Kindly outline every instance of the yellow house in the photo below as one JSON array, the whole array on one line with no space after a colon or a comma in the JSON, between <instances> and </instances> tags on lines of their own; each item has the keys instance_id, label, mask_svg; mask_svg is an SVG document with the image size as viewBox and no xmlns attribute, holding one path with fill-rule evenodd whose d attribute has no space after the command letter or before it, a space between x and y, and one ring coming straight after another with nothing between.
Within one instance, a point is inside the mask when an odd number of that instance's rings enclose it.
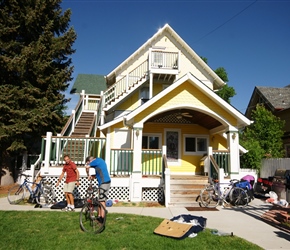
<instances>
[{"instance_id":1,"label":"yellow house","mask_svg":"<svg viewBox=\"0 0 290 250\"><path fill-rule=\"evenodd\" d=\"M112 184L111 195L118 199L114 188L124 194L123 198L133 201L141 201L146 196L162 192L167 175L188 175L192 176L207 174L212 176L215 170L218 177L222 178L226 175L233 177L238 177L240 172L239 154L242 149L239 144L238 129L250 125L250 120L221 98L215 92L226 84L219 77L188 45L167 23L166 25L129 57L104 77L79 75L73 87L74 92L80 94L80 101L60 135L54 136L48 133L46 140L46 151L53 147L55 154L54 158L46 153L43 161L42 174L53 175L54 167L60 163L64 154L70 154L72 159L80 166L84 165L84 159L89 153L105 159L112 177ZM77 155L72 148L78 148ZM88 127L80 126L85 123Z\"/></svg>"}]
</instances>

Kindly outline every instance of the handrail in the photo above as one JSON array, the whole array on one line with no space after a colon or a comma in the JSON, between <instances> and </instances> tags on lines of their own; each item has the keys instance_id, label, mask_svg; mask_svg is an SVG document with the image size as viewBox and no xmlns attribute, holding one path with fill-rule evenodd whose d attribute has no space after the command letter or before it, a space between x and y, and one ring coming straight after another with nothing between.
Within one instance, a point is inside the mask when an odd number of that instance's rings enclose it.
<instances>
[{"instance_id":1,"label":"handrail","mask_svg":"<svg viewBox=\"0 0 290 250\"><path fill-rule=\"evenodd\" d=\"M162 167L163 167L162 172L162 179L165 179L165 170L168 169L167 159L166 154L163 154L162 157L162 164L163 162Z\"/></svg>"},{"instance_id":2,"label":"handrail","mask_svg":"<svg viewBox=\"0 0 290 250\"><path fill-rule=\"evenodd\" d=\"M219 167L212 155L209 156L210 158L209 157L210 161L214 167L214 168L218 174L219 172Z\"/></svg>"},{"instance_id":3,"label":"handrail","mask_svg":"<svg viewBox=\"0 0 290 250\"><path fill-rule=\"evenodd\" d=\"M116 99L121 95L127 91L130 87L134 86L139 80L145 76L148 71L148 62L147 58L144 62L139 65L128 74L129 75L124 76L111 86L104 92L105 100L105 105L110 103Z\"/></svg>"},{"instance_id":4,"label":"handrail","mask_svg":"<svg viewBox=\"0 0 290 250\"><path fill-rule=\"evenodd\" d=\"M93 129L97 126L95 126L96 120L96 115L94 115L93 120L89 129L89 132L88 133L90 137L94 137L95 135L95 129Z\"/></svg>"},{"instance_id":5,"label":"handrail","mask_svg":"<svg viewBox=\"0 0 290 250\"><path fill-rule=\"evenodd\" d=\"M71 134L72 131L68 131L68 130L70 126L75 126L72 124L75 120L75 117L76 113L72 113L70 117L64 127L61 132L61 135L66 135ZM77 110L77 111L82 107L83 97L82 95L80 99L79 100L79 101L76 106L75 110Z\"/></svg>"}]
</instances>

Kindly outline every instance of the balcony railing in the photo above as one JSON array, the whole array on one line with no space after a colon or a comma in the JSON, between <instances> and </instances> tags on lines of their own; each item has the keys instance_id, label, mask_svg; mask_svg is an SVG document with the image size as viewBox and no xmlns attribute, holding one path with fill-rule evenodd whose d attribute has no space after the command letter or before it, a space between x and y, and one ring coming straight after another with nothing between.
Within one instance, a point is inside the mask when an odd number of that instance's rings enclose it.
<instances>
[{"instance_id":1,"label":"balcony railing","mask_svg":"<svg viewBox=\"0 0 290 250\"><path fill-rule=\"evenodd\" d=\"M178 52L174 52L156 51L152 51L151 54L150 69L156 68L161 69L179 69L179 64L178 62L179 58L179 54Z\"/></svg>"},{"instance_id":2,"label":"balcony railing","mask_svg":"<svg viewBox=\"0 0 290 250\"><path fill-rule=\"evenodd\" d=\"M162 174L163 169L162 168L162 150L160 149L149 149L147 150L143 149L142 152L142 174L143 176L148 175L156 175L161 176Z\"/></svg>"},{"instance_id":3,"label":"balcony railing","mask_svg":"<svg viewBox=\"0 0 290 250\"><path fill-rule=\"evenodd\" d=\"M121 176L126 176L131 174L133 170L133 149L111 149L110 170L110 175ZM162 176L162 149L156 149L154 150L142 150L142 176Z\"/></svg>"},{"instance_id":4,"label":"balcony railing","mask_svg":"<svg viewBox=\"0 0 290 250\"><path fill-rule=\"evenodd\" d=\"M63 159L64 155L69 155L72 160L78 165L85 165L85 158L90 155L97 157L105 158L105 144L106 140L105 138L87 137L78 137L76 138L60 136L53 136L51 137L44 137L42 141L42 146L41 155L43 156L48 153L49 157L44 159L52 166L58 166L64 164ZM50 143L47 143L47 140L51 140ZM47 150L47 145L50 147ZM42 157L42 161L44 160Z\"/></svg>"},{"instance_id":5,"label":"balcony railing","mask_svg":"<svg viewBox=\"0 0 290 250\"><path fill-rule=\"evenodd\" d=\"M213 157L215 161L219 167L224 169L224 173L229 173L230 154L231 153L227 150L213 150Z\"/></svg>"},{"instance_id":6,"label":"balcony railing","mask_svg":"<svg viewBox=\"0 0 290 250\"><path fill-rule=\"evenodd\" d=\"M110 168L110 174L116 176L126 176L131 174L133 169L133 150L131 149L111 149Z\"/></svg>"}]
</instances>

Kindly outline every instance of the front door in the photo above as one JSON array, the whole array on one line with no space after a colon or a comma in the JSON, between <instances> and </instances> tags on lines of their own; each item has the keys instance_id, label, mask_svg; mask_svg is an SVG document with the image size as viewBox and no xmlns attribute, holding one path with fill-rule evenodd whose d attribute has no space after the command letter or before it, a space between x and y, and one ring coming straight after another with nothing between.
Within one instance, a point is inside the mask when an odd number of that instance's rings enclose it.
<instances>
[{"instance_id":1,"label":"front door","mask_svg":"<svg viewBox=\"0 0 290 250\"><path fill-rule=\"evenodd\" d=\"M165 143L167 151L167 157L168 163L169 161L171 165L179 165L180 161L180 144L181 146L180 137L180 131L178 130L166 130L165 133Z\"/></svg>"}]
</instances>

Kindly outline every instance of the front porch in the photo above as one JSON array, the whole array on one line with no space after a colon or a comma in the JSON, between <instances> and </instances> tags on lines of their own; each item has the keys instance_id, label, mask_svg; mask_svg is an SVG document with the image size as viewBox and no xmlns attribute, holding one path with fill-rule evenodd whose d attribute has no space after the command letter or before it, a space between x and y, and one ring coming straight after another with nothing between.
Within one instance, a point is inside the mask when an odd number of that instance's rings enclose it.
<instances>
[{"instance_id":1,"label":"front porch","mask_svg":"<svg viewBox=\"0 0 290 250\"><path fill-rule=\"evenodd\" d=\"M109 171L112 178L112 186L109 194L109 198L124 201L153 201L161 203L167 206L180 206L186 203L192 205L196 204L195 200L201 187L206 184L208 176L219 177L218 173L211 162L206 160L203 162L207 174L202 177L200 174L192 173L187 175L175 173L171 173L167 163L166 152L165 145L162 149L142 150L141 155L141 172L135 170L133 162L134 149L109 149L110 160L108 166ZM49 133L43 139L42 156L25 172L34 176L39 172L42 175L46 176L47 179L54 187L64 165L63 156L69 154L71 158L78 166L81 178L81 183L80 187L76 188L74 194L76 198L84 198L88 184L85 169L85 159L87 155L95 155L99 157L106 158L106 139L93 137L77 137L53 136ZM222 167L224 172L228 173L229 165L229 152L225 151L213 151L212 156L215 160L216 164ZM185 184L190 184L190 189L188 185L177 188L178 183L174 183L174 176L184 177L187 179ZM59 187L55 188L55 192L59 201L64 199L62 188L63 182ZM182 199L176 194L184 194ZM189 192L193 194L188 196Z\"/></svg>"}]
</instances>

